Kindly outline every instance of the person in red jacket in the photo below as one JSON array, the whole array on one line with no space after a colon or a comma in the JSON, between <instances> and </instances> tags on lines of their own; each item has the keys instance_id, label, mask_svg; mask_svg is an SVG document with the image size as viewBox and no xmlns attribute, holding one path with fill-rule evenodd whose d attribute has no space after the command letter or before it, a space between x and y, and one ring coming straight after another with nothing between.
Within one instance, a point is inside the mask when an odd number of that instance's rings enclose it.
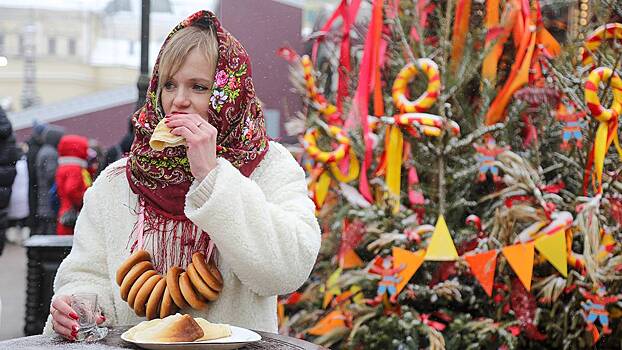
<instances>
[{"instance_id":1,"label":"person in red jacket","mask_svg":"<svg viewBox=\"0 0 622 350\"><path fill-rule=\"evenodd\" d=\"M67 135L62 137L58 145L59 160L55 178L60 205L57 223L57 235L72 235L77 215L83 204L83 196L86 190L91 184L91 178L87 169L88 140L84 137L76 135Z\"/></svg>"}]
</instances>

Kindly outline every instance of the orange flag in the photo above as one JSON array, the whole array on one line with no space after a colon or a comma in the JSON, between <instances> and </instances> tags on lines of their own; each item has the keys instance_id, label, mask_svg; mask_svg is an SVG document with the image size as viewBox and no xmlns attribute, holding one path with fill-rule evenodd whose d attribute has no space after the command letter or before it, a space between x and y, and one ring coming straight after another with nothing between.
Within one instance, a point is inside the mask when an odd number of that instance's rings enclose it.
<instances>
[{"instance_id":1,"label":"orange flag","mask_svg":"<svg viewBox=\"0 0 622 350\"><path fill-rule=\"evenodd\" d=\"M465 255L464 257L470 267L473 274L481 284L488 296L491 296L496 266L497 250L492 250L483 253L471 255Z\"/></svg>"},{"instance_id":2,"label":"orange flag","mask_svg":"<svg viewBox=\"0 0 622 350\"><path fill-rule=\"evenodd\" d=\"M531 242L523 244L518 244L506 247L502 249L503 254L512 268L519 278L522 283L528 291L530 291L534 257L534 242Z\"/></svg>"},{"instance_id":3,"label":"orange flag","mask_svg":"<svg viewBox=\"0 0 622 350\"><path fill-rule=\"evenodd\" d=\"M342 312L336 310L331 312L322 319L313 327L307 330L307 333L318 336L323 335L331 331L336 328L341 327L346 327L345 320L346 319Z\"/></svg>"},{"instance_id":4,"label":"orange flag","mask_svg":"<svg viewBox=\"0 0 622 350\"><path fill-rule=\"evenodd\" d=\"M402 278L397 286L397 295L401 292L411 278L416 272L423 262L425 255L425 250L422 249L416 252L412 252L408 250L402 248L396 247L392 247L392 254L394 258L394 267L398 267L404 264L405 268L398 274Z\"/></svg>"},{"instance_id":5,"label":"orange flag","mask_svg":"<svg viewBox=\"0 0 622 350\"><path fill-rule=\"evenodd\" d=\"M339 265L343 270L348 269L356 267L359 267L364 265L363 261L361 259L354 250L355 249L349 249L346 253L342 255L339 261Z\"/></svg>"}]
</instances>

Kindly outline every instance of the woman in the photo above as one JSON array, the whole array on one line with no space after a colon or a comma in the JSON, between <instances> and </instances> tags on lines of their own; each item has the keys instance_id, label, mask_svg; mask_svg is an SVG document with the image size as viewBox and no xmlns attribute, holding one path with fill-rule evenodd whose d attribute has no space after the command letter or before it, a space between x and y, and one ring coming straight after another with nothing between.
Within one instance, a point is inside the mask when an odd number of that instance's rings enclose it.
<instances>
[{"instance_id":1,"label":"woman","mask_svg":"<svg viewBox=\"0 0 622 350\"><path fill-rule=\"evenodd\" d=\"M217 253L217 266L225 282L219 298L200 311L185 307L182 311L212 321L272 332L277 332L276 296L296 290L308 277L320 247L320 230L314 215L314 205L307 195L304 172L286 149L277 143L268 141L261 109L257 102L251 77L249 57L240 43L223 28L212 12L200 11L177 25L164 43L154 69L145 106L134 115L135 137L129 156L114 163L103 172L85 194L84 205L76 225L72 251L59 268L55 282L55 292L45 333L54 331L72 340L77 332L76 313L70 307L70 294L80 292L96 292L104 314L96 321L108 325L130 325L142 321L122 299L115 278L116 271L133 250L148 249L159 274L174 266L185 267L194 251L204 251L208 256L212 245ZM163 117L173 136L183 137L186 145L155 151L148 145L154 130Z\"/></svg>"},{"instance_id":2,"label":"woman","mask_svg":"<svg viewBox=\"0 0 622 350\"><path fill-rule=\"evenodd\" d=\"M58 145L58 151L59 157L55 180L60 201L56 231L58 235L72 235L75 223L75 217L83 205L83 197L86 190L91 184L91 177L87 169L88 140L84 137L76 135L65 135L61 139Z\"/></svg>"}]
</instances>

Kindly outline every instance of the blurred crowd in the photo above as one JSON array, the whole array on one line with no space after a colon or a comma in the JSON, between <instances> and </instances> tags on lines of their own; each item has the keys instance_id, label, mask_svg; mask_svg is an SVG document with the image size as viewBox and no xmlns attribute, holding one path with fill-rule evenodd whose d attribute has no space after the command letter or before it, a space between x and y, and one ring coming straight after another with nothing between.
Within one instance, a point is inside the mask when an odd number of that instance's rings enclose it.
<instances>
[{"instance_id":1,"label":"blurred crowd","mask_svg":"<svg viewBox=\"0 0 622 350\"><path fill-rule=\"evenodd\" d=\"M82 206L82 199L85 191L104 168L128 152L133 141L133 128L129 122L127 134L116 145L104 150L96 140L73 134L68 134L62 127L51 124L35 122L29 139L24 143L16 143L11 123L0 106L0 255L7 240L19 244L32 235L71 235L79 212Z\"/></svg>"}]
</instances>

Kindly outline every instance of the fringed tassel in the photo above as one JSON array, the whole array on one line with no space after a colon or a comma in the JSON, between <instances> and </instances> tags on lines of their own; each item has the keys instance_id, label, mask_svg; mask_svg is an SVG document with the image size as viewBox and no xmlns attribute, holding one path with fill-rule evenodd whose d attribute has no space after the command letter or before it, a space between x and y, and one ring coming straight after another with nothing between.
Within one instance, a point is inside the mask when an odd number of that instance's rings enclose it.
<instances>
[{"instance_id":1,"label":"fringed tassel","mask_svg":"<svg viewBox=\"0 0 622 350\"><path fill-rule=\"evenodd\" d=\"M184 268L192 261L192 255L196 252L202 252L206 255L206 259L215 258L215 248L207 233L201 230L188 219L180 220L167 217L149 207L144 205L144 200L139 202L138 219L130 237L131 253L140 248L152 252L152 260L155 270L164 274L171 266L178 266Z\"/></svg>"},{"instance_id":2,"label":"fringed tassel","mask_svg":"<svg viewBox=\"0 0 622 350\"><path fill-rule=\"evenodd\" d=\"M110 180L114 177L121 175L126 173L126 166L124 165L120 165L115 167L109 172L107 179Z\"/></svg>"}]
</instances>

